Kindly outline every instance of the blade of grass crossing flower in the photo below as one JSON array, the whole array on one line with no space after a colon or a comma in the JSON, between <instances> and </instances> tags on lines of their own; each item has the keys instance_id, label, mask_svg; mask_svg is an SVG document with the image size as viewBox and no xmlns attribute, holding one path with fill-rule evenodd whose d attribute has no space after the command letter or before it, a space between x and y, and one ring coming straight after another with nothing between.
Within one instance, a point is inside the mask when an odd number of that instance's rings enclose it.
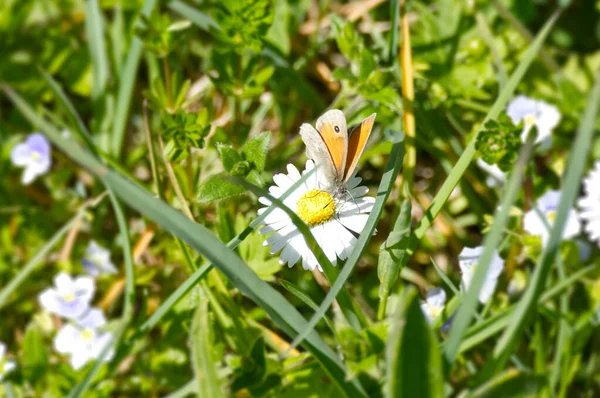
<instances>
[{"instance_id":1,"label":"blade of grass crossing flower","mask_svg":"<svg viewBox=\"0 0 600 398\"><path fill-rule=\"evenodd\" d=\"M59 101L65 109L75 126L77 132L90 150L96 154L96 149L93 143L93 140L88 130L83 121L77 112L73 104L66 95L56 80L49 74L47 72L40 68L41 73L56 96Z\"/></svg>"},{"instance_id":2,"label":"blade of grass crossing flower","mask_svg":"<svg viewBox=\"0 0 600 398\"><path fill-rule=\"evenodd\" d=\"M511 319L510 327L505 329L494 350L493 360L490 360L482 372L482 377L489 376L503 367L507 358L514 349L525 327L530 319L535 304L542 293L551 267L555 262L564 227L566 223L569 211L572 207L579 191L579 187L591 146L595 125L600 105L600 71L598 71L595 78L595 82L580 124L577 133L569 161L567 170L562 181L563 185L561 199L555 220L549 240L542 254L539 264L534 268L534 272L525 292L519 302Z\"/></svg>"},{"instance_id":3,"label":"blade of grass crossing flower","mask_svg":"<svg viewBox=\"0 0 600 398\"><path fill-rule=\"evenodd\" d=\"M201 280L202 280L213 267L212 263L207 263L197 270L166 299L163 303L138 329L137 333L142 334L147 332L155 326L166 313L184 297L188 294L191 289ZM227 247L233 250L251 233L256 229L271 212L277 208L276 204L271 204L263 213L259 215L239 234L227 243ZM314 171L314 169L304 175L285 192L281 195L280 200L284 200L310 177Z\"/></svg>"},{"instance_id":4,"label":"blade of grass crossing flower","mask_svg":"<svg viewBox=\"0 0 600 398\"><path fill-rule=\"evenodd\" d=\"M450 195L461 179L463 175L473 159L476 151L475 144L477 136L488 120L495 119L505 107L528 68L540 50L543 43L555 22L559 14L555 13L546 23L539 33L534 41L524 53L520 62L496 100L482 123L480 128L470 141L451 172L434 198L431 204L423 217L415 229L414 237L409 248L412 253L419 242L423 237L426 231L431 225L436 217L448 200Z\"/></svg>"},{"instance_id":5,"label":"blade of grass crossing flower","mask_svg":"<svg viewBox=\"0 0 600 398\"><path fill-rule=\"evenodd\" d=\"M191 357L192 366L194 371L197 390L200 397L213 397L217 398L225 396L220 383L215 365L215 360L213 351L214 347L211 341L211 332L215 330L210 321L208 299L204 298L198 305L192 320L192 326L190 332L190 339L192 348Z\"/></svg>"},{"instance_id":6,"label":"blade of grass crossing flower","mask_svg":"<svg viewBox=\"0 0 600 398\"><path fill-rule=\"evenodd\" d=\"M377 194L375 203L368 218L367 222L357 241L356 245L342 269L337 279L320 305L319 310L314 313L305 329L295 338L290 347L295 348L305 338L312 332L315 326L324 315L329 307L333 302L338 294L342 289L360 258L370 239L381 216L385 203L393 188L396 177L400 171L403 159L404 151L403 143L399 142L394 144L386 166L386 170L382 178Z\"/></svg>"},{"instance_id":7,"label":"blade of grass crossing flower","mask_svg":"<svg viewBox=\"0 0 600 398\"><path fill-rule=\"evenodd\" d=\"M437 340L422 313L416 289L409 286L392 320L393 324L390 333L390 339L387 345L387 369L388 397L400 398L405 397L443 397L443 381L442 362Z\"/></svg>"},{"instance_id":8,"label":"blade of grass crossing flower","mask_svg":"<svg viewBox=\"0 0 600 398\"><path fill-rule=\"evenodd\" d=\"M125 203L159 225L180 238L196 251L203 255L210 261L245 295L264 309L274 322L286 333L291 336L306 329L308 324L299 312L276 290L257 276L240 257L203 226L193 222L181 213L122 175L109 169L89 153L74 143L64 139L58 130L43 119L17 94L5 85L1 85L2 89L30 122L43 131L56 147L64 151L67 155L100 178ZM321 338L316 332L311 332L307 337L303 345L321 364L324 370L346 396L366 396L365 392L357 379L345 380L346 368L338 356Z\"/></svg>"},{"instance_id":9,"label":"blade of grass crossing flower","mask_svg":"<svg viewBox=\"0 0 600 398\"><path fill-rule=\"evenodd\" d=\"M71 228L85 216L89 208L94 207L106 196L103 194L93 200L88 202L81 207L76 214L53 235L37 252L18 273L0 292L0 310L5 305L10 296L30 275L44 258Z\"/></svg>"},{"instance_id":10,"label":"blade of grass crossing flower","mask_svg":"<svg viewBox=\"0 0 600 398\"><path fill-rule=\"evenodd\" d=\"M138 38L134 37L127 52L127 58L122 75L120 77L120 82L115 109L115 113L113 121L111 143L112 154L116 159L121 152L124 139L127 120L131 103L131 99L136 78L143 47L142 41ZM158 0L145 0L142 8L141 15L149 16L156 4Z\"/></svg>"},{"instance_id":11,"label":"blade of grass crossing flower","mask_svg":"<svg viewBox=\"0 0 600 398\"><path fill-rule=\"evenodd\" d=\"M494 252L501 242L504 229L509 219L509 212L521 188L525 166L530 156L535 138L534 134L529 134L527 141L521 150L517 161L510 176L506 189L502 197L500 209L495 212L493 225L485 237L483 243L484 249L476 268L473 278L454 319L446 342L444 355L447 365L452 365L458 353L467 328L471 322L478 304L480 291L483 286Z\"/></svg>"},{"instance_id":12,"label":"blade of grass crossing flower","mask_svg":"<svg viewBox=\"0 0 600 398\"><path fill-rule=\"evenodd\" d=\"M281 199L277 199L270 195L268 191L252 184L240 178L235 177L231 177L232 182L242 186L260 197L265 197L286 213L301 233L311 251L312 251L331 285L338 279L338 273L336 268L332 264L323 251L321 247L317 242L309 228L296 214L285 205ZM366 319L360 310L354 303L351 297L344 287L338 299L341 310L349 324L356 330L360 331L362 326L367 324Z\"/></svg>"},{"instance_id":13,"label":"blade of grass crossing flower","mask_svg":"<svg viewBox=\"0 0 600 398\"><path fill-rule=\"evenodd\" d=\"M104 36L104 23L102 14L97 0L87 0L85 3L86 14L85 21L85 27L89 50L92 63L93 80L92 89L92 97L95 101L101 98L106 88L109 76L109 65Z\"/></svg>"}]
</instances>

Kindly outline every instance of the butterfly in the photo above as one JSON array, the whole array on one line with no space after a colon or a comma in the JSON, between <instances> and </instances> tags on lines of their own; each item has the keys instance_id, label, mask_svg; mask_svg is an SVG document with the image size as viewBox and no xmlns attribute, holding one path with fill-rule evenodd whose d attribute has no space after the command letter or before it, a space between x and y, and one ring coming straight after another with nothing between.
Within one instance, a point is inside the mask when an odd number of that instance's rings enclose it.
<instances>
[{"instance_id":1,"label":"butterfly","mask_svg":"<svg viewBox=\"0 0 600 398\"><path fill-rule=\"evenodd\" d=\"M376 114L371 115L365 119L358 125L347 128L346 119L342 111L335 109L328 111L319 118L316 123L316 128L306 122L300 126L300 134L307 149L307 156L315 162L321 176L320 181L325 184L325 188L334 194L334 197L339 197L345 194L347 181L352 175L372 130Z\"/></svg>"}]
</instances>

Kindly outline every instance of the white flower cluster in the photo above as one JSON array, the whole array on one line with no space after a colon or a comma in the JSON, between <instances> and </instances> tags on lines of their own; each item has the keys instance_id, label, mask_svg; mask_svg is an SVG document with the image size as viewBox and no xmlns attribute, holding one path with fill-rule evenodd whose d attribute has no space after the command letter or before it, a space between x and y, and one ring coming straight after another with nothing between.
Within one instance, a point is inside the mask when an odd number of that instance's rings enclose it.
<instances>
[{"instance_id":1,"label":"white flower cluster","mask_svg":"<svg viewBox=\"0 0 600 398\"><path fill-rule=\"evenodd\" d=\"M102 330L106 323L106 319L103 311L90 305L95 291L95 282L93 278L88 276L73 277L61 271L54 279L54 287L44 290L39 296L39 302L45 310L65 318L68 322L63 325L54 338L53 344L57 352L70 356L70 364L74 370L79 370L89 362L98 359L105 349L110 350L103 360L107 362L111 360L114 353L112 348L108 348L112 343L112 333ZM110 260L110 254L108 250L101 247L96 242L92 241L86 250L85 256L82 262L84 267L91 275L96 276L102 273L115 273L116 269Z\"/></svg>"}]
</instances>

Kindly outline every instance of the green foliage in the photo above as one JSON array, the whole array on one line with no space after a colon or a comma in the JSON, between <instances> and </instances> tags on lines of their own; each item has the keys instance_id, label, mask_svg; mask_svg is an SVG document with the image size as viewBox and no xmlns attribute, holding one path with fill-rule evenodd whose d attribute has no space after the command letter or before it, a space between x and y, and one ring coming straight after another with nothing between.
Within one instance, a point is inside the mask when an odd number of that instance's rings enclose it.
<instances>
[{"instance_id":1,"label":"green foliage","mask_svg":"<svg viewBox=\"0 0 600 398\"><path fill-rule=\"evenodd\" d=\"M213 328L208 308L208 299L203 299L199 304L192 320L192 325L190 331L190 340L192 348L192 361L197 387L197 391L200 396L215 397L225 397L219 380L216 365L215 367L216 360L213 343L214 337L211 337Z\"/></svg>"},{"instance_id":2,"label":"green foliage","mask_svg":"<svg viewBox=\"0 0 600 398\"><path fill-rule=\"evenodd\" d=\"M222 32L217 37L226 44L240 53L245 52L245 48L257 53L262 49L262 42L263 38L267 33L273 21L275 13L272 1L268 0L255 0L245 1L229 0L222 3L222 7L218 7L215 12L215 19L221 28Z\"/></svg>"},{"instance_id":3,"label":"green foliage","mask_svg":"<svg viewBox=\"0 0 600 398\"><path fill-rule=\"evenodd\" d=\"M189 155L191 148L200 148L204 147L204 138L209 132L211 127L208 121L208 113L206 109L203 109L197 113L186 112L182 110L178 111L174 115L164 112L161 116L163 127L161 134L166 143L164 151L164 155L168 161L178 161L185 160Z\"/></svg>"},{"instance_id":4,"label":"green foliage","mask_svg":"<svg viewBox=\"0 0 600 398\"><path fill-rule=\"evenodd\" d=\"M197 195L197 200L202 203L225 199L234 196L243 194L247 191L242 187L228 181L227 177L230 176L242 177L254 185L263 186L263 181L261 175L264 169L271 135L269 132L264 132L246 142L239 152L235 150L232 146L221 144L217 146L218 153L224 168L225 172L209 177L207 180L200 184Z\"/></svg>"},{"instance_id":5,"label":"green foliage","mask_svg":"<svg viewBox=\"0 0 600 398\"><path fill-rule=\"evenodd\" d=\"M37 327L33 326L28 328L23 339L22 348L22 357L23 375L26 380L34 385L40 383L45 376L49 360L49 356L46 342L42 333Z\"/></svg>"},{"instance_id":6,"label":"green foliage","mask_svg":"<svg viewBox=\"0 0 600 398\"><path fill-rule=\"evenodd\" d=\"M485 123L484 128L477 136L475 146L484 161L490 165L497 164L501 170L507 172L512 168L517 158L519 150L521 146L521 136L522 126L514 126L510 118L503 112L497 120L491 120Z\"/></svg>"},{"instance_id":7,"label":"green foliage","mask_svg":"<svg viewBox=\"0 0 600 398\"><path fill-rule=\"evenodd\" d=\"M415 396L432 397L443 397L443 376L441 355L438 346L438 342L421 311L416 291L412 288L407 288L404 294L394 316L390 339L387 347L387 396L392 397L411 397Z\"/></svg>"},{"instance_id":8,"label":"green foliage","mask_svg":"<svg viewBox=\"0 0 600 398\"><path fill-rule=\"evenodd\" d=\"M165 57L174 50L182 39L180 32L192 26L189 20L180 20L173 22L168 14L154 13L149 17L144 16L140 17L141 23L135 30L137 36L141 38L146 48L150 51L154 53L159 57Z\"/></svg>"}]
</instances>

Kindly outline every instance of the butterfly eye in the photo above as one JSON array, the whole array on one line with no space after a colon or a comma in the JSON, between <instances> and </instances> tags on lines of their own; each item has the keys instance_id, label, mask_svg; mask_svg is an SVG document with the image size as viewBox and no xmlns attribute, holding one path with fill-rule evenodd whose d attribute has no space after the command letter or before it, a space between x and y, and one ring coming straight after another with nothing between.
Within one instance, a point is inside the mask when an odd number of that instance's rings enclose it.
<instances>
[{"instance_id":1,"label":"butterfly eye","mask_svg":"<svg viewBox=\"0 0 600 398\"><path fill-rule=\"evenodd\" d=\"M337 126L334 126L334 130L336 133L340 133L340 129L339 126L335 125Z\"/></svg>"}]
</instances>

